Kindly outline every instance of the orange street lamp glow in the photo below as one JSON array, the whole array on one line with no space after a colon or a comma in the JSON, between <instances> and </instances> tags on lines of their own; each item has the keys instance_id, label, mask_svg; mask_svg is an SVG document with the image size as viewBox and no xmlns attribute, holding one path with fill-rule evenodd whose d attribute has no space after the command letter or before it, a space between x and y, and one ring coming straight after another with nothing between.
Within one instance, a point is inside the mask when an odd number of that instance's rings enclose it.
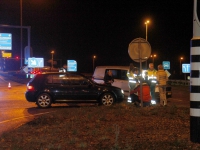
<instances>
[{"instance_id":1,"label":"orange street lamp glow","mask_svg":"<svg viewBox=\"0 0 200 150\"><path fill-rule=\"evenodd\" d=\"M147 37L148 25L150 22L148 19L145 23L146 27L146 40L147 42Z\"/></svg>"}]
</instances>

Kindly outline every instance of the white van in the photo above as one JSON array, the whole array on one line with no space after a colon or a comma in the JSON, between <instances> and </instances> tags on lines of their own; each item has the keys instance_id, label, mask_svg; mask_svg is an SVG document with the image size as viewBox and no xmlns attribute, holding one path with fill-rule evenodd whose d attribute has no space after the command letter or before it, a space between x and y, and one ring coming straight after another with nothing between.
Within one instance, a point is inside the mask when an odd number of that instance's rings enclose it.
<instances>
[{"instance_id":1,"label":"white van","mask_svg":"<svg viewBox=\"0 0 200 150\"><path fill-rule=\"evenodd\" d=\"M127 75L128 69L129 71L129 66L97 66L93 74L92 79L97 83L104 84L104 77L107 71L110 70L111 70L114 78L114 83L112 85L120 88L124 90L125 94L125 96L129 96L129 81ZM167 86L166 93L167 98L171 98L172 96L171 86ZM155 90L157 99L159 99L159 94L158 85ZM144 74L145 70L144 69L142 75L144 78Z\"/></svg>"},{"instance_id":2,"label":"white van","mask_svg":"<svg viewBox=\"0 0 200 150\"><path fill-rule=\"evenodd\" d=\"M114 78L114 83L111 85L114 86L118 87L124 90L126 96L129 95L129 89L128 82L127 71L129 70L129 66L97 66L95 69L95 70L92 77L95 82L100 84L104 84L104 77L107 71L110 70L111 70Z\"/></svg>"}]
</instances>

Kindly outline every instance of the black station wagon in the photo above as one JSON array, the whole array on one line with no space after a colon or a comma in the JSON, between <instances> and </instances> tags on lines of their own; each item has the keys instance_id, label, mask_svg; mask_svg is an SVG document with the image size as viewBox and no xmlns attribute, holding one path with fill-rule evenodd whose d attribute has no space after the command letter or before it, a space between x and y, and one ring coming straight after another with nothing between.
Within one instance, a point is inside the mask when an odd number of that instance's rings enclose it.
<instances>
[{"instance_id":1,"label":"black station wagon","mask_svg":"<svg viewBox=\"0 0 200 150\"><path fill-rule=\"evenodd\" d=\"M81 103L86 102L96 102L103 105L108 106L112 105L113 103L122 101L124 98L124 94L123 90L117 87L104 85L95 83L95 82L81 74L77 73L69 72L61 73L63 72L50 72L48 73L44 73L35 75L28 83L27 86L27 90L25 94L27 101L31 102L35 102L39 106L37 107L45 108L50 107L52 103L64 103L77 102Z\"/></svg>"}]
</instances>

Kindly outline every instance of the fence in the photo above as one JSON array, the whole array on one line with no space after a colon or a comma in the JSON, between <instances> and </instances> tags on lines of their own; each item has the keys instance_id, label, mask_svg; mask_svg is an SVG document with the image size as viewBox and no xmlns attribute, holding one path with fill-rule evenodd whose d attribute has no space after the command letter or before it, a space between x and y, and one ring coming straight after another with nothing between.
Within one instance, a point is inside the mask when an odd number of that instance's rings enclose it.
<instances>
[{"instance_id":1,"label":"fence","mask_svg":"<svg viewBox=\"0 0 200 150\"><path fill-rule=\"evenodd\" d=\"M168 85L178 85L189 86L190 85L190 81L188 80L169 80L168 83Z\"/></svg>"}]
</instances>

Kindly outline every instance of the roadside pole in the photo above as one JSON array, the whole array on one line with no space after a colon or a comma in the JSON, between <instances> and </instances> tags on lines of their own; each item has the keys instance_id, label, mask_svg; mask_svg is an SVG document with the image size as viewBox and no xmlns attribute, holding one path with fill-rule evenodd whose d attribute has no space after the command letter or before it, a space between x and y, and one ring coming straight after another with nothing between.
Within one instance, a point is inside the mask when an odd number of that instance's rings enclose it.
<instances>
[{"instance_id":1,"label":"roadside pole","mask_svg":"<svg viewBox=\"0 0 200 150\"><path fill-rule=\"evenodd\" d=\"M151 47L149 43L149 42L142 38L137 38L133 40L132 40L130 44L129 45L128 49L128 53L131 59L136 62L140 63L140 75L142 72L142 62L147 61L147 60L149 57L151 53ZM142 93L143 95L142 90L142 82L140 82L140 95L141 105L143 108L143 98Z\"/></svg>"},{"instance_id":2,"label":"roadside pole","mask_svg":"<svg viewBox=\"0 0 200 150\"><path fill-rule=\"evenodd\" d=\"M200 94L200 81L199 83L200 77L200 68L199 70L200 62L200 23L197 14L197 0L194 0L194 5L193 24L193 38L191 39L190 52L190 62L191 66L190 77L190 139L191 141L196 143L200 143L200 98L199 100ZM198 0L199 4L200 2L199 0Z\"/></svg>"}]
</instances>

